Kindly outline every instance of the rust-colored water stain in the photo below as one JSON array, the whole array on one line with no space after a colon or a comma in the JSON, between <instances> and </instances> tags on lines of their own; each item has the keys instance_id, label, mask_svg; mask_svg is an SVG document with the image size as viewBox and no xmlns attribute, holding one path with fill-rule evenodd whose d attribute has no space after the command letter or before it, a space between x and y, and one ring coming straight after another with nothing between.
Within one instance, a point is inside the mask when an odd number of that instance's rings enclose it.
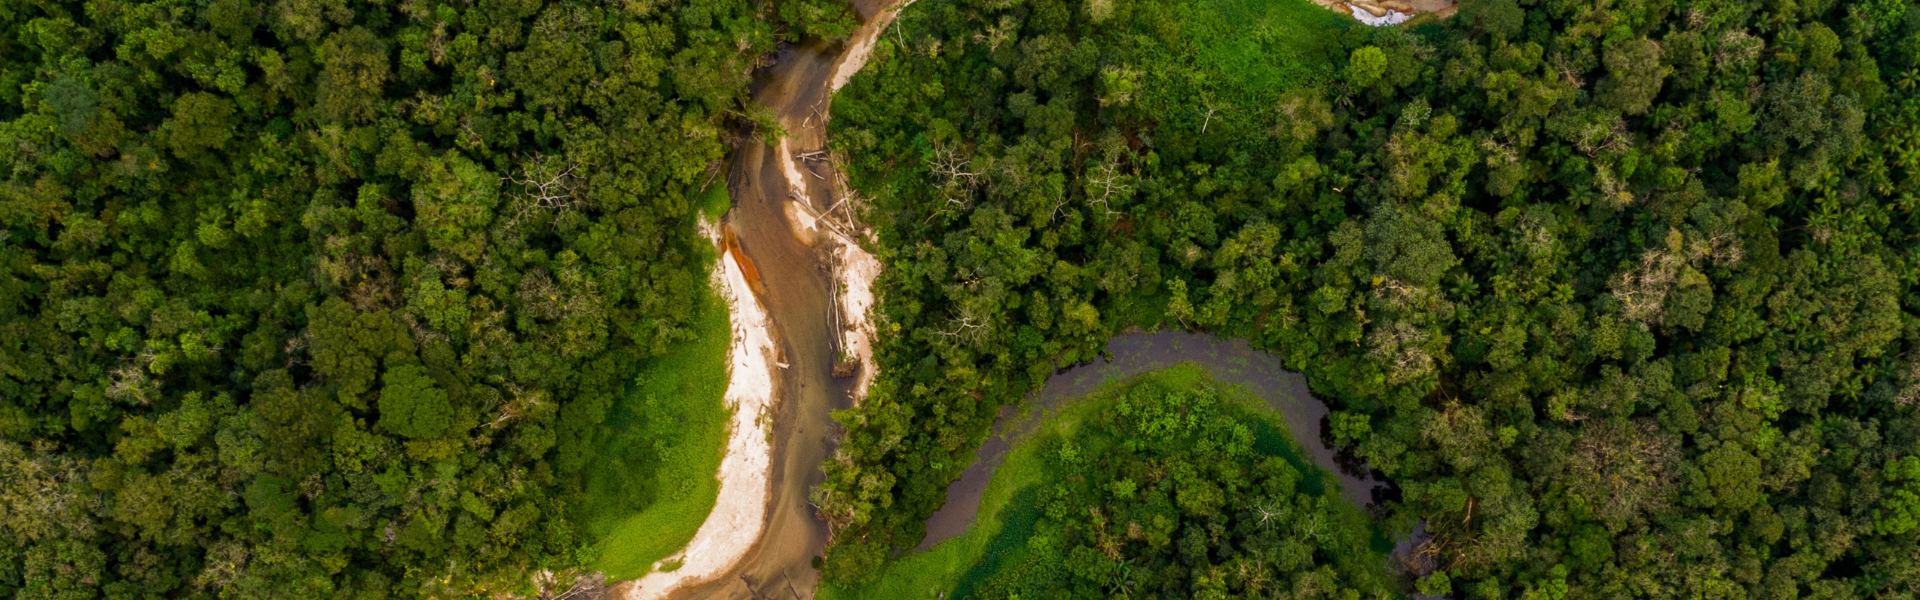
<instances>
[{"instance_id":1,"label":"rust-colored water stain","mask_svg":"<svg viewBox=\"0 0 1920 600\"><path fill-rule=\"evenodd\" d=\"M747 282L754 293L763 299L768 295L755 264L739 244L735 230L730 221L722 224L723 242L726 250L734 259L739 266Z\"/></svg>"}]
</instances>

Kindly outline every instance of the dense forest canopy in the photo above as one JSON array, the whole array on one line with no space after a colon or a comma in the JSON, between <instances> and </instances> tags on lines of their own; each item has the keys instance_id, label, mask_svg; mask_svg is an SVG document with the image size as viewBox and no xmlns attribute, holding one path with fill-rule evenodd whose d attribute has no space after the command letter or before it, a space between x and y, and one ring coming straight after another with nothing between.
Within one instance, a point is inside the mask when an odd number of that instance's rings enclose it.
<instances>
[{"instance_id":1,"label":"dense forest canopy","mask_svg":"<svg viewBox=\"0 0 1920 600\"><path fill-rule=\"evenodd\" d=\"M602 421L642 360L687 337L706 291L710 244L695 231L696 192L716 178L732 123L753 118L744 100L752 66L786 28L767 16L780 8L730 0L643 2L239 0L87 1L6 0L0 6L0 286L0 596L26 598L449 596L524 589L536 568L565 572L589 558L569 511L605 430Z\"/></svg>"},{"instance_id":2,"label":"dense forest canopy","mask_svg":"<svg viewBox=\"0 0 1920 600\"><path fill-rule=\"evenodd\" d=\"M1455 17L1375 30L1294 0L920 0L835 104L831 137L878 233L881 373L814 496L835 537L822 564L829 582L862 582L896 550L914 546L996 415L1062 364L1094 359L1109 336L1129 326L1184 327L1248 339L1285 357L1335 407L1328 436L1395 482L1378 523L1432 530L1437 569L1417 589L1462 599L1669 598L1916 598L1920 589L1920 67L1920 7L1910 0L1466 0ZM577 520L594 460L646 461L646 451L602 457L611 411L645 361L695 334L712 250L693 228L702 191L717 180L731 132L771 119L745 101L752 68L780 40L847 38L857 16L842 0L476 1L0 0L0 363L0 595L24 598L465 596L525 591L534 571L582 568L594 542ZM1374 575L1335 564L1359 542L1257 526L1248 506L1320 515L1327 499L1287 494L1302 474L1238 445L1240 414L1203 389L1141 392L1079 439L1048 439L1059 478L1026 526L1059 543L976 582L977 597L1354 597L1385 594ZM1179 524L1120 537L1088 525L1122 513Z\"/></svg>"},{"instance_id":3,"label":"dense forest canopy","mask_svg":"<svg viewBox=\"0 0 1920 600\"><path fill-rule=\"evenodd\" d=\"M1398 483L1382 517L1395 528L1423 520L1434 533L1439 569L1422 587L1458 598L1911 598L1920 593L1920 245L1920 94L1920 8L1905 0L1467 0L1454 18L1392 28L1336 27L1275 4L1216 0L924 0L907 11L864 72L836 98L832 133L856 187L871 196L882 256L880 378L866 403L842 416L850 431L817 498L836 535L825 564L829 580L861 582L896 548L911 548L997 413L1061 364L1094 358L1107 337L1129 325L1190 327L1250 339L1307 373L1317 393L1336 406L1331 437ZM1229 573L1223 586L1249 595L1251 582Z\"/></svg>"},{"instance_id":4,"label":"dense forest canopy","mask_svg":"<svg viewBox=\"0 0 1920 600\"><path fill-rule=\"evenodd\" d=\"M1197 367L1180 367L1142 377L1130 387L1079 401L1099 404L1070 434L1051 432L1025 443L1040 445L1045 464L1044 482L1022 489L1001 519L1007 523L952 594L958 599L1175 597L1216 600L1261 596L1284 590L1341 590L1372 595L1382 592L1385 575L1369 545L1370 531L1363 512L1341 501L1325 474L1305 463L1279 421L1260 412L1265 406L1240 390L1216 388Z\"/></svg>"}]
</instances>

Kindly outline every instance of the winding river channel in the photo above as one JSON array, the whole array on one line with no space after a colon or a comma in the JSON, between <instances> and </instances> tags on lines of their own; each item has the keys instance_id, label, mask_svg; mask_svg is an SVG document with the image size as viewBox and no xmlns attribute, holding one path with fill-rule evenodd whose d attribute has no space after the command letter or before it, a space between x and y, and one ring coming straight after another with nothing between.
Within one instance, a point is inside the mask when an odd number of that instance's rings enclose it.
<instances>
[{"instance_id":1,"label":"winding river channel","mask_svg":"<svg viewBox=\"0 0 1920 600\"><path fill-rule=\"evenodd\" d=\"M807 493L824 479L822 466L832 452L838 432L830 412L850 407L854 379L832 377L840 342L834 312L834 283L823 252L798 240L784 210L792 192L776 147L763 143L757 135L746 138L735 150L727 180L734 204L727 221L759 279L757 290L769 313L783 365L775 380L777 400L772 416L771 496L764 529L755 544L732 570L704 584L678 589L671 597L694 599L811 599L819 576L811 560L823 552L827 536L827 525L816 517ZM754 100L776 111L787 131L786 150L798 154L824 149L826 112L835 71L848 44L811 43L782 47L773 64L755 73ZM814 176L801 176L808 199L834 198L828 166L808 164L801 167ZM897 0L853 0L866 28L885 25L874 18Z\"/></svg>"},{"instance_id":2,"label":"winding river channel","mask_svg":"<svg viewBox=\"0 0 1920 600\"><path fill-rule=\"evenodd\" d=\"M842 349L830 253L801 240L793 224L789 201L806 204L814 214L832 210L835 175L826 161L794 161L784 159L825 150L825 128L833 89L864 62L863 50L847 51L870 43L892 21L888 14L901 0L852 0L864 24L851 43L810 43L782 47L774 63L755 73L754 100L774 110L789 135L780 145L769 145L752 135L736 147L727 180L734 204L728 222L749 271L759 274L755 289L768 310L781 363L776 375L772 430L771 491L764 530L733 569L704 583L674 590L672 598L812 599L819 576L811 561L824 551L828 527L816 517L807 495L825 477L821 467L833 451L839 432L830 412L851 406L855 379L832 377ZM1248 347L1247 342L1181 332L1135 333L1118 335L1106 346L1112 359L1074 367L1054 376L1021 407L1004 409L989 440L979 449L976 462L949 486L947 504L929 519L925 547L964 533L977 514L981 494L1020 431L1007 431L1006 423L1037 423L1039 418L1011 419L1020 410L1049 411L1110 381L1188 361L1202 365L1219 381L1247 389L1283 416L1289 430L1312 462L1338 477L1344 497L1358 505L1371 505L1375 490L1386 485L1368 476L1363 466L1345 465L1320 439L1328 408L1310 395L1303 376L1285 369L1277 357Z\"/></svg>"},{"instance_id":3,"label":"winding river channel","mask_svg":"<svg viewBox=\"0 0 1920 600\"><path fill-rule=\"evenodd\" d=\"M1337 477L1343 497L1359 507L1373 504L1375 491L1388 485L1374 478L1362 465L1343 459L1323 442L1321 432L1330 409L1311 395L1303 375L1285 369L1279 357L1250 347L1247 341L1179 331L1125 333L1111 338L1105 348L1111 360L1097 360L1056 373L1019 407L1003 407L990 438L977 450L975 462L948 488L947 503L926 521L927 535L918 550L963 534L975 519L983 493L1007 451L1048 414L1068 402L1089 395L1104 384L1189 361L1205 368L1215 381L1239 387L1262 399L1272 411L1282 416L1290 434L1314 464ZM1040 413L1015 418L1022 410Z\"/></svg>"}]
</instances>

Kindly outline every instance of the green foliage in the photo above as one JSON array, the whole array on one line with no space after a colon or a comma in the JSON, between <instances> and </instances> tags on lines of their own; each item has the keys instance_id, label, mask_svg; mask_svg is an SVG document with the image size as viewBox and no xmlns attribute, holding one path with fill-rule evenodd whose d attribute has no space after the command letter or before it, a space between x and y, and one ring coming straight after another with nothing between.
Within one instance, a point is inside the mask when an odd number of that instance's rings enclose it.
<instances>
[{"instance_id":1,"label":"green foliage","mask_svg":"<svg viewBox=\"0 0 1920 600\"><path fill-rule=\"evenodd\" d=\"M1608 73L1600 82L1596 92L1598 101L1628 114L1641 114L1647 112L1659 91L1666 72L1661 62L1660 47L1653 39L1621 40L1608 45L1602 57Z\"/></svg>"},{"instance_id":2,"label":"green foliage","mask_svg":"<svg viewBox=\"0 0 1920 600\"><path fill-rule=\"evenodd\" d=\"M172 116L163 126L157 141L171 148L176 157L184 158L198 156L203 151L217 149L223 146L232 135L234 106L230 101L207 93L193 92L182 96L173 103Z\"/></svg>"},{"instance_id":3,"label":"green foliage","mask_svg":"<svg viewBox=\"0 0 1920 600\"><path fill-rule=\"evenodd\" d=\"M1349 57L1346 73L1347 80L1354 88L1363 89L1373 87L1385 74L1388 64L1388 59L1384 51L1377 47L1369 46L1354 50Z\"/></svg>"},{"instance_id":4,"label":"green foliage","mask_svg":"<svg viewBox=\"0 0 1920 600\"><path fill-rule=\"evenodd\" d=\"M962 442L989 424L996 410L1039 381L1057 360L1069 363L1091 358L1118 324L1145 314L1204 324L1228 318L1236 306L1270 306L1277 297L1252 297L1260 282L1287 277L1297 267L1280 260L1284 230L1246 235L1230 261L1248 274L1243 289L1162 283L1162 265L1200 262L1199 244L1221 244L1208 203L1188 202L1175 214L1135 217L1136 207L1191 191L1139 185L1156 158L1140 153L1129 135L1155 119L1172 125L1157 143L1186 151L1283 130L1313 132L1331 122L1331 107L1313 96L1285 106L1300 118L1274 112L1273 97L1312 77L1329 76L1346 49L1332 48L1310 28L1340 26L1341 18L1309 4L1223 1L1116 3L1096 27L1079 3L1045 2L1027 8L957 7L955 12L910 7L898 20L898 34L882 37L866 72L836 98L834 139L852 156L854 181L868 189L928 190L930 196L875 194L879 231L896 257L878 285L885 320L903 328L876 348L885 369L859 418L901 424L902 442L876 456L881 437L850 443L853 461L829 465L826 488L838 496L822 513L842 534L827 552L828 577L855 579L881 562L890 547L918 539L918 520L938 506L944 482L957 474L972 450ZM1139 236L1149 230L1182 238L1176 250L1159 250ZM987 189L1008 190L1006 201L982 202ZM948 296L941 291L957 285L981 292ZM1166 294L1172 298L1130 298L1130 291ZM1204 90L1199 107L1183 90ZM913 129L893 128L899 118L915 120ZM1115 226L1137 235L1099 235Z\"/></svg>"},{"instance_id":5,"label":"green foliage","mask_svg":"<svg viewBox=\"0 0 1920 600\"><path fill-rule=\"evenodd\" d=\"M1367 439L1371 434L1370 416L1365 414L1355 414L1342 411L1330 413L1329 418L1329 429L1334 440L1343 443Z\"/></svg>"},{"instance_id":6,"label":"green foliage","mask_svg":"<svg viewBox=\"0 0 1920 600\"><path fill-rule=\"evenodd\" d=\"M817 591L820 597L837 600L885 600L950 594L968 581L977 582L998 569L1000 562L990 557L1001 556L1027 539L1040 512L1032 499L1047 475L1046 445L1022 442L1011 448L981 496L975 523L963 534L923 552L910 553L893 561L883 561L884 553L873 562L874 577L858 584L833 581L822 582ZM1036 428L1037 435L1071 435L1096 412L1108 410L1124 389L1127 382L1106 385L1083 400L1073 402L1049 414ZM1161 379L1164 385L1181 386L1195 383L1193 370L1172 369L1142 377ZM837 544L829 548L830 553L847 544Z\"/></svg>"},{"instance_id":7,"label":"green foliage","mask_svg":"<svg viewBox=\"0 0 1920 600\"><path fill-rule=\"evenodd\" d=\"M1920 457L1910 456L1889 462L1885 469L1884 479L1890 488L1879 509L1875 511L1875 532L1884 535L1906 535L1920 528Z\"/></svg>"},{"instance_id":8,"label":"green foliage","mask_svg":"<svg viewBox=\"0 0 1920 600\"><path fill-rule=\"evenodd\" d=\"M1103 598L1145 596L1208 598L1262 597L1277 591L1306 589L1345 590L1352 596L1388 597L1376 566L1381 557L1367 551L1368 530L1356 511L1342 509L1337 495L1308 496L1299 488L1303 477L1284 457L1256 452L1252 423L1259 419L1245 404L1228 400L1210 385L1167 387L1151 376L1118 396L1109 408L1095 413L1075 434L1040 437L1030 442L1053 448L1044 483L1028 488L1038 516L1003 552L991 552L955 590L955 597L984 598L1059 597ZM1139 493L1125 497L1108 493L1114 483L1140 481Z\"/></svg>"},{"instance_id":9,"label":"green foliage","mask_svg":"<svg viewBox=\"0 0 1920 600\"><path fill-rule=\"evenodd\" d=\"M1450 577L1443 571L1436 571L1420 580L1415 586L1418 593L1429 596L1444 597L1452 594L1453 590Z\"/></svg>"},{"instance_id":10,"label":"green foliage","mask_svg":"<svg viewBox=\"0 0 1920 600\"><path fill-rule=\"evenodd\" d=\"M697 1L632 4L573 2L386 3L101 1L8 3L0 13L0 232L0 536L0 597L354 598L537 595L528 575L542 570L569 576L589 566L604 523L631 513L572 510L599 489L585 465L618 463L639 472L711 471L715 459L639 452L601 461L600 448L644 446L610 427L632 374L675 343L714 333L701 316L711 250L693 226L706 171L725 156L725 132L746 95L750 66L775 43L772 29L748 3ZM687 396L708 415L672 439L715 451L717 395ZM666 506L650 497L619 510Z\"/></svg>"},{"instance_id":11,"label":"green foliage","mask_svg":"<svg viewBox=\"0 0 1920 600\"><path fill-rule=\"evenodd\" d=\"M381 427L394 434L413 439L438 437L448 432L451 411L446 392L437 388L422 366L402 365L387 370L382 376L384 384L380 392L379 410Z\"/></svg>"},{"instance_id":12,"label":"green foliage","mask_svg":"<svg viewBox=\"0 0 1920 600\"><path fill-rule=\"evenodd\" d=\"M1920 584L1908 462L1920 437L1914 266L1920 223L1909 216L1920 190L1920 25L1912 2L1464 2L1457 18L1402 28L1289 27L1283 2L1260 8L1218 0L1111 3L1099 18L1076 2L1039 0L1014 8L932 0L909 7L865 71L836 97L832 133L854 185L867 193L887 270L881 283L880 377L871 400L847 415L842 459L829 466L821 513L835 529L835 552L862 547L863 563L827 563L827 578L850 582L893 570L884 549L910 546L995 412L1043 380L1055 365L1093 359L1108 336L1140 317L1240 338L1284 356L1337 411L1333 439L1402 488L1382 509L1390 523L1426 519L1453 594L1467 598L1699 597L1902 597ZM1066 546L1046 545L1062 580L1079 564ZM1182 595L1214 593L1215 577L1193 577ZM1197 490L1179 510L1217 507L1212 495ZM1237 24L1242 41L1217 38L1219 16Z\"/></svg>"},{"instance_id":13,"label":"green foliage","mask_svg":"<svg viewBox=\"0 0 1920 600\"><path fill-rule=\"evenodd\" d=\"M780 18L792 28L795 35L800 38L818 38L831 41L845 39L859 27L858 16L846 0L783 0L778 3Z\"/></svg>"},{"instance_id":14,"label":"green foliage","mask_svg":"<svg viewBox=\"0 0 1920 600\"><path fill-rule=\"evenodd\" d=\"M961 536L888 563L870 583L845 587L828 584L820 589L821 598L983 597L1147 597L1157 593L1188 598L1215 592L1242 598L1302 585L1310 589L1376 589L1382 582L1374 568L1382 558L1365 547L1369 534L1359 511L1339 503L1337 489L1317 483L1324 476L1294 469L1298 449L1255 399L1236 389L1216 389L1199 366L1181 365L1105 386L1050 413L1028 436L1017 439L984 493L977 523ZM1194 562L1199 550L1208 552L1205 560Z\"/></svg>"},{"instance_id":15,"label":"green foliage","mask_svg":"<svg viewBox=\"0 0 1920 600\"><path fill-rule=\"evenodd\" d=\"M726 402L731 331L725 305L710 297L694 323L696 338L672 346L665 354L649 359L610 412L606 423L611 433L584 474L585 490L575 508L577 521L598 544L591 566L614 580L634 579L654 569L654 563L684 548L712 510L719 493L718 471L725 452L731 415Z\"/></svg>"}]
</instances>

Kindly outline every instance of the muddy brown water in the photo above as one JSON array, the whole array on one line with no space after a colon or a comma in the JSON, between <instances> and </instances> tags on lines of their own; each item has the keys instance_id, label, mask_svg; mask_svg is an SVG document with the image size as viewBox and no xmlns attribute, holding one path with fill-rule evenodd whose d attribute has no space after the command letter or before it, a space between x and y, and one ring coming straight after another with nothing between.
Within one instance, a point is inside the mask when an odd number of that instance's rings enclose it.
<instances>
[{"instance_id":1,"label":"muddy brown water","mask_svg":"<svg viewBox=\"0 0 1920 600\"><path fill-rule=\"evenodd\" d=\"M773 428L771 498L766 526L757 542L732 570L710 581L674 592L672 598L812 599L819 576L811 562L824 551L828 527L815 514L807 496L824 478L822 467L834 449L839 432L830 412L851 406L851 380L831 377L837 354L831 277L821 254L794 238L782 204L791 196L775 149L754 135L737 145L726 180L734 203L727 221L739 247L761 275L754 289L768 309L784 368L777 375ZM1277 357L1249 348L1245 341L1179 332L1116 335L1106 347L1115 359L1076 367L1052 377L1027 405L1043 412L1021 422L1035 423L1067 400L1086 395L1104 382L1192 360L1206 367L1216 380L1246 388L1284 416L1290 432L1314 463L1338 477L1344 496L1360 505L1371 504L1372 494L1387 485L1350 466L1342 469L1333 451L1319 442L1327 407L1309 395L1303 376L1284 369ZM781 47L773 64L755 72L754 100L774 110L787 128L789 150L797 154L824 149L831 80L844 44L811 42ZM980 496L1011 443L1000 424L1015 413L1005 409L973 466L948 488L948 503L929 520L926 547L964 532L977 514ZM802 161L802 185L816 212L834 200L831 166ZM851 0L864 24L901 0Z\"/></svg>"},{"instance_id":2,"label":"muddy brown water","mask_svg":"<svg viewBox=\"0 0 1920 600\"><path fill-rule=\"evenodd\" d=\"M740 249L754 264L760 277L755 289L768 311L784 368L776 376L776 403L773 414L771 499L765 528L757 542L731 571L713 580L672 593L674 599L812 599L819 576L811 561L823 552L828 532L808 501L809 491L824 479L822 467L835 446L838 430L830 411L849 407L852 380L831 377L839 341L833 330L833 284L821 255L795 238L782 210L789 191L775 149L755 134L736 146L726 181L734 203L727 220ZM773 109L786 123L791 151L802 152L824 148L824 129L831 78L843 44L811 43L781 47L773 64L755 73L754 100ZM808 195L817 202L832 195L824 165L801 165L803 172L810 170L826 177L805 177ZM853 0L863 22L867 22L895 0Z\"/></svg>"},{"instance_id":3,"label":"muddy brown water","mask_svg":"<svg viewBox=\"0 0 1920 600\"><path fill-rule=\"evenodd\" d=\"M1337 477L1343 498L1361 507L1373 504L1376 491L1384 491L1389 485L1350 459L1344 459L1322 442L1322 430L1330 409L1310 394L1304 375L1286 370L1278 356L1251 348L1246 341L1178 331L1127 333L1113 337L1105 347L1112 360L1098 360L1058 372L1019 406L1003 407L986 442L978 449L974 463L948 487L946 503L926 521L927 535L915 550L924 550L966 532L975 520L982 495L1008 450L1038 423L1066 403L1086 396L1105 384L1189 361L1205 368L1216 382L1237 386L1264 400L1270 409L1283 416L1289 432L1313 464Z\"/></svg>"}]
</instances>

